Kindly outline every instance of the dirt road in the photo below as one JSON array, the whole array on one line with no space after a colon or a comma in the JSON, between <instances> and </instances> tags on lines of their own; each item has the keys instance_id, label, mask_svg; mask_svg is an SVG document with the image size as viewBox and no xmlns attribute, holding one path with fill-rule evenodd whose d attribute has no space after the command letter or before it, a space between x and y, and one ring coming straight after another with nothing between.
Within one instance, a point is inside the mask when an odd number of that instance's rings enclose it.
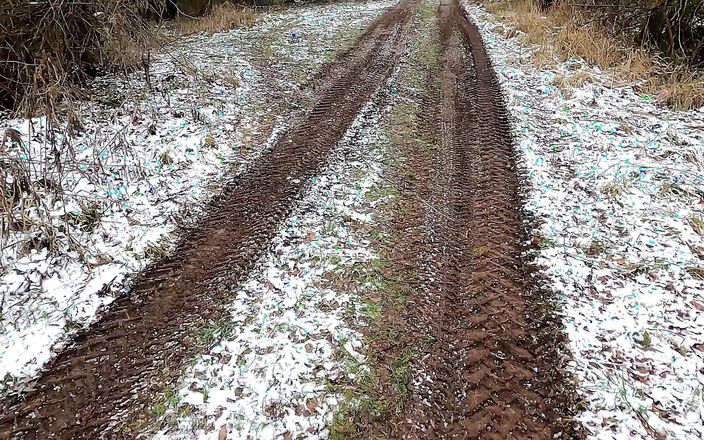
<instances>
[{"instance_id":1,"label":"dirt road","mask_svg":"<svg viewBox=\"0 0 704 440\"><path fill-rule=\"evenodd\" d=\"M508 122L497 81L477 28L468 20L456 1L443 0L436 16L440 32L440 63L428 78L421 136L433 147L425 150L408 149L407 157L421 178L407 184L407 196L422 199L418 207L419 236L413 246L420 284L409 297L403 332L412 340L429 342L411 364L410 400L391 423L394 438L440 438L549 439L561 433L566 439L577 432L569 417L572 392L561 372L562 340L549 301L538 288L522 258L523 218L520 208L520 185ZM218 319L232 291L247 275L326 158L330 149L343 135L363 105L390 75L406 48L418 1L404 0L375 21L353 47L325 68L316 105L242 176L230 182L199 224L185 232L175 254L149 267L134 284L130 293L116 300L100 320L50 363L31 391L4 404L0 418L0 438L36 439L135 438L152 395L178 379L184 361L205 349L192 330Z\"/></svg>"},{"instance_id":2,"label":"dirt road","mask_svg":"<svg viewBox=\"0 0 704 440\"><path fill-rule=\"evenodd\" d=\"M522 258L524 228L520 196L520 182L511 141L510 128L498 83L478 30L454 0L443 0L438 10L440 44L439 63L426 88L425 108L433 109L422 117L422 135L432 148L410 151L409 158L417 166L417 175L430 175L431 185L421 181L414 196L424 200L422 245L418 250L419 286L407 301L406 331L418 340L430 341L411 364L410 400L403 414L394 423L393 438L436 438L549 439L560 433L569 438L576 434L566 413L572 395L560 369L562 341L557 323L544 308L549 302L536 287Z\"/></svg>"},{"instance_id":3,"label":"dirt road","mask_svg":"<svg viewBox=\"0 0 704 440\"><path fill-rule=\"evenodd\" d=\"M132 438L152 395L177 378L183 361L205 349L192 333L207 321L216 321L234 287L246 276L262 253L310 179L325 161L327 152L343 135L361 107L388 76L401 55L414 10L414 2L405 0L375 21L353 47L329 66L316 104L244 175L228 184L219 198L212 202L204 219L186 234L172 256L149 267L128 294L118 299L91 329L78 337L74 344L56 357L27 395L19 396L4 404L0 418L0 438L42 439L53 438L73 439L94 438L100 433L111 438Z\"/></svg>"}]
</instances>

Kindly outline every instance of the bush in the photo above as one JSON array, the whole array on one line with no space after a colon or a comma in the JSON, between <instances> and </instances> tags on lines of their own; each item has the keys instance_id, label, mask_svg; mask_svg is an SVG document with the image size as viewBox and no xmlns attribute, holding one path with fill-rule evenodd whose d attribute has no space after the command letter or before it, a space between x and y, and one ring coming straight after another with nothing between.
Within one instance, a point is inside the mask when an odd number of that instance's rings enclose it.
<instances>
[{"instance_id":1,"label":"bush","mask_svg":"<svg viewBox=\"0 0 704 440\"><path fill-rule=\"evenodd\" d=\"M656 96L673 109L690 109L704 106L704 78L701 49L704 40L685 35L699 35L698 18L673 21L679 27L687 27L686 23L692 23L689 30L681 29L676 41L682 41L667 56L671 62L664 62L662 49L655 43L670 33L664 27L657 35L648 30L652 25L650 16L654 10L641 7L628 7L627 1L637 4L641 0L607 0L582 0L582 4L564 0L557 0L553 3L548 0L484 0L485 5L500 18L506 20L516 29L524 33L525 41L540 47L532 59L537 68L543 68L574 57L578 57L610 73L618 83L630 83L644 93ZM671 0L686 4L686 0ZM701 14L700 9L694 9L696 13Z\"/></svg>"},{"instance_id":2,"label":"bush","mask_svg":"<svg viewBox=\"0 0 704 440\"><path fill-rule=\"evenodd\" d=\"M75 93L75 86L84 82L89 78L108 71L117 71L134 67L142 61L143 50L150 36L144 18L151 6L148 0L3 0L0 9L0 103L4 108L20 109L29 114L40 113L52 116L58 103Z\"/></svg>"},{"instance_id":3,"label":"bush","mask_svg":"<svg viewBox=\"0 0 704 440\"><path fill-rule=\"evenodd\" d=\"M609 29L620 37L624 37L643 47L654 48L676 64L686 64L692 67L704 67L704 3L700 0L581 0L569 4L582 10L587 15L599 20ZM538 0L543 6L546 0Z\"/></svg>"}]
</instances>

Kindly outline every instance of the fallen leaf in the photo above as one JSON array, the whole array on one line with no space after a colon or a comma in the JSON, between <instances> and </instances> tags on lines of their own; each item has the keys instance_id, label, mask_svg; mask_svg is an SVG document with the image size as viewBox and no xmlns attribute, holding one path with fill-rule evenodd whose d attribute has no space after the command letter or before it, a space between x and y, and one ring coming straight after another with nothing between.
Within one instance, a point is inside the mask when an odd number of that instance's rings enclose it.
<instances>
[{"instance_id":1,"label":"fallen leaf","mask_svg":"<svg viewBox=\"0 0 704 440\"><path fill-rule=\"evenodd\" d=\"M317 409L318 405L318 404L317 400L313 399L307 401L306 406L309 411L313 412Z\"/></svg>"}]
</instances>

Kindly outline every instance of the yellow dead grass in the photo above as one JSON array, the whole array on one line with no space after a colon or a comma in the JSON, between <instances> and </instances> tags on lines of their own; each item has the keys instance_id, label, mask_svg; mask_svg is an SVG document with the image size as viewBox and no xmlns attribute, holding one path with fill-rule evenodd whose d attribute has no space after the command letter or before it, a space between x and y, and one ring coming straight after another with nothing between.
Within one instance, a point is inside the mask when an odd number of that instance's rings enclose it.
<instances>
[{"instance_id":1,"label":"yellow dead grass","mask_svg":"<svg viewBox=\"0 0 704 440\"><path fill-rule=\"evenodd\" d=\"M643 92L656 96L675 109L689 109L704 106L704 75L700 73L696 74L683 69L668 72L664 62L646 51L632 46L611 36L592 21L564 2L560 3L548 12L541 12L533 0L485 0L484 3L488 10L501 20L523 33L525 42L542 46L534 55L533 62L537 68L544 68L577 57L611 74L615 81L634 84ZM575 79L565 78L575 84L562 83L562 85L582 85L584 78Z\"/></svg>"},{"instance_id":2,"label":"yellow dead grass","mask_svg":"<svg viewBox=\"0 0 704 440\"><path fill-rule=\"evenodd\" d=\"M176 22L176 26L179 32L187 35L195 33L204 32L212 34L251 25L256 21L257 15L253 8L249 8L235 5L231 3L215 4L208 14L202 17L191 18L185 17L179 18Z\"/></svg>"}]
</instances>

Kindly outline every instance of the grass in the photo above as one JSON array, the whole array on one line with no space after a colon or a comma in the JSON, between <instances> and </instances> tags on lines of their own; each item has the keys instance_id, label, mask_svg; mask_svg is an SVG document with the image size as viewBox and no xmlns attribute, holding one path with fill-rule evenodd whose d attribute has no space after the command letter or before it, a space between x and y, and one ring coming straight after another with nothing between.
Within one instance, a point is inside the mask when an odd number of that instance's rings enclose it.
<instances>
[{"instance_id":1,"label":"grass","mask_svg":"<svg viewBox=\"0 0 704 440\"><path fill-rule=\"evenodd\" d=\"M562 75L556 76L554 83L566 97L569 98L571 94L571 90L574 88L579 88L593 81L592 75L583 71L578 71L569 75ZM542 67L543 61L548 59L544 58L540 60L541 67Z\"/></svg>"},{"instance_id":2,"label":"grass","mask_svg":"<svg viewBox=\"0 0 704 440\"><path fill-rule=\"evenodd\" d=\"M651 274L658 271L662 270L667 269L668 266L665 260L657 259L651 262L643 261L636 263L628 262L624 262L620 265L623 267L623 275L634 279L639 276L645 274Z\"/></svg>"},{"instance_id":3,"label":"grass","mask_svg":"<svg viewBox=\"0 0 704 440\"><path fill-rule=\"evenodd\" d=\"M362 294L362 306L357 310L361 317L361 330L367 341L366 365L362 366L350 363L349 367L355 380L342 386L336 386L335 391L343 395L342 404L335 412L330 428L330 438L334 440L354 438L374 439L383 438L393 420L401 414L409 398L412 375L412 366L433 341L417 341L405 330L406 302L419 275L407 267L409 242L404 231L397 230L396 222L391 220L368 232L379 258L355 273L354 280ZM420 26L428 29L413 44L413 58L409 61L416 67L399 79L398 90L418 90L426 86L427 76L439 65L437 29L434 25L436 4L426 0L420 7ZM435 147L418 136L418 115L423 109L416 102L400 99L391 111L385 124L384 133L391 149L427 151ZM418 203L403 197L404 188L387 182L366 193L367 200L380 208L384 218L410 218ZM413 171L405 167L404 160L385 164L394 173L404 174Z\"/></svg>"},{"instance_id":4,"label":"grass","mask_svg":"<svg viewBox=\"0 0 704 440\"><path fill-rule=\"evenodd\" d=\"M692 215L689 220L689 222L694 231L701 236L704 236L704 217L703 217L699 215Z\"/></svg>"},{"instance_id":5,"label":"grass","mask_svg":"<svg viewBox=\"0 0 704 440\"><path fill-rule=\"evenodd\" d=\"M405 314L406 300L411 291L411 281L418 275L406 271L403 279L385 275L400 272L394 269L397 249L393 244L397 238L394 234L376 229L368 232L379 257L354 272L354 284L358 286L361 298L361 306L349 317L360 326L369 347L366 364L361 364L342 348L342 342L335 355L345 361L348 377L355 378L344 383L330 384L329 391L343 396L342 403L336 410L329 426L331 440L356 438L376 438L378 426L383 426L396 415L400 414L409 395L410 371L411 362L421 352L403 335L402 318ZM392 214L397 211L398 204L403 202L397 189L389 185L380 185L367 194L368 201L379 203L382 211ZM400 111L392 112L390 121L412 120L409 107L401 107ZM413 132L402 129L406 136L411 136ZM399 125L392 122L388 125Z\"/></svg>"},{"instance_id":6,"label":"grass","mask_svg":"<svg viewBox=\"0 0 704 440\"><path fill-rule=\"evenodd\" d=\"M258 19L257 14L253 8L243 7L228 2L214 5L209 13L202 17L191 18L185 17L179 18L176 22L176 28L181 33L187 35L204 32L212 35L216 33L253 25Z\"/></svg>"},{"instance_id":7,"label":"grass","mask_svg":"<svg viewBox=\"0 0 704 440\"><path fill-rule=\"evenodd\" d=\"M218 341L225 339L232 335L234 329L232 322L228 319L224 318L214 322L210 323L198 331L197 337L200 343L205 346L211 346Z\"/></svg>"},{"instance_id":8,"label":"grass","mask_svg":"<svg viewBox=\"0 0 704 440\"><path fill-rule=\"evenodd\" d=\"M150 260L157 261L166 258L169 254L168 247L164 244L157 245L147 246L144 251L144 257Z\"/></svg>"},{"instance_id":9,"label":"grass","mask_svg":"<svg viewBox=\"0 0 704 440\"><path fill-rule=\"evenodd\" d=\"M410 103L400 103L392 109L391 119L393 123L388 125L385 133L387 137L392 144L397 144L411 138L415 129L415 124L417 105Z\"/></svg>"},{"instance_id":10,"label":"grass","mask_svg":"<svg viewBox=\"0 0 704 440\"><path fill-rule=\"evenodd\" d=\"M524 42L541 46L533 57L533 63L539 70L577 57L609 73L618 83L635 84L644 93L655 96L676 110L699 108L704 105L704 74L691 72L688 68L670 66L654 54L621 40L610 34L595 21L576 8L571 7L564 0L547 12L540 11L534 0L507 0L489 1L485 0L484 4L490 12L514 28L502 30L506 37L516 36L515 30L520 31ZM569 81L574 81L573 86L578 86L589 78L579 77ZM568 84L563 82L561 89Z\"/></svg>"}]
</instances>

